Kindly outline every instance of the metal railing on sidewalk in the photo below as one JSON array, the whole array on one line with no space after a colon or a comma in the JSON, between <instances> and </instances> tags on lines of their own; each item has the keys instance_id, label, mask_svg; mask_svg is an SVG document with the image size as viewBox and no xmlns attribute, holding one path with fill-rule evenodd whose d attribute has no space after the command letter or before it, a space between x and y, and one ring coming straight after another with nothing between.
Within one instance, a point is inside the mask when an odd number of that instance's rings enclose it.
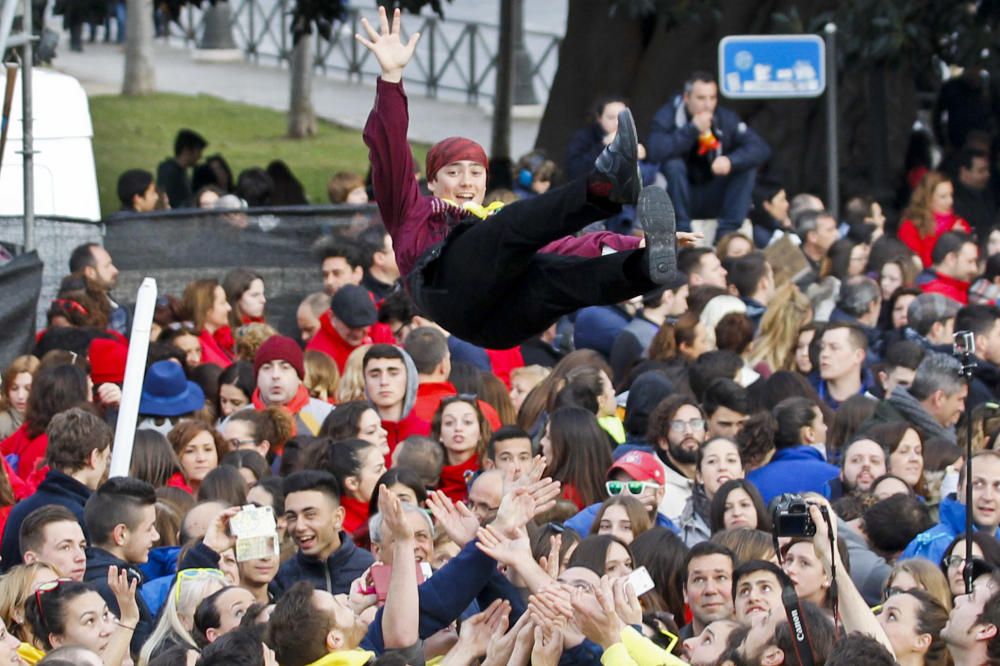
<instances>
[{"instance_id":1,"label":"metal railing on sidewalk","mask_svg":"<svg viewBox=\"0 0 1000 666\"><path fill-rule=\"evenodd\" d=\"M404 18L404 33L420 32L422 36L407 78L411 85L422 86L427 97L463 98L468 104L492 103L496 70L499 27L490 23L455 20L421 15ZM290 25L292 0L230 0L233 37L252 62L289 63L293 46ZM343 77L350 81L373 81L379 72L378 65L368 51L353 38L361 29L361 18L365 17L372 21L378 16L376 8L349 6L347 20L336 28L331 41L315 39L314 67L318 73ZM558 63L558 50L562 37L558 34L532 30L524 30L524 45L531 57L530 69L524 73L543 104L547 98ZM188 5L181 17L180 25L171 23L169 39L196 47L204 28L205 11Z\"/></svg>"}]
</instances>

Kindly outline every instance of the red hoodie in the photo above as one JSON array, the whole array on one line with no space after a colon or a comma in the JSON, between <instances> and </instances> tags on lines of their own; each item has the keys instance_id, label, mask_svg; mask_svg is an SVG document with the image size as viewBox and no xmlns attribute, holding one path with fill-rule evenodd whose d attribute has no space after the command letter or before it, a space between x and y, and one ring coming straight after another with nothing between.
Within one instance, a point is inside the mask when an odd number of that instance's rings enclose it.
<instances>
[{"instance_id":1,"label":"red hoodie","mask_svg":"<svg viewBox=\"0 0 1000 666\"><path fill-rule=\"evenodd\" d=\"M345 510L345 517L343 523L343 528L347 533L352 535L362 527L366 526L369 518L369 504L348 496L346 494L341 496L340 501Z\"/></svg>"},{"instance_id":2,"label":"red hoodie","mask_svg":"<svg viewBox=\"0 0 1000 666\"><path fill-rule=\"evenodd\" d=\"M224 369L229 367L233 362L232 358L229 353L218 340L225 340L227 334L231 337L231 330L227 327L218 330L214 335L206 329L202 331L199 337L202 348L201 364L214 364Z\"/></svg>"}]
</instances>

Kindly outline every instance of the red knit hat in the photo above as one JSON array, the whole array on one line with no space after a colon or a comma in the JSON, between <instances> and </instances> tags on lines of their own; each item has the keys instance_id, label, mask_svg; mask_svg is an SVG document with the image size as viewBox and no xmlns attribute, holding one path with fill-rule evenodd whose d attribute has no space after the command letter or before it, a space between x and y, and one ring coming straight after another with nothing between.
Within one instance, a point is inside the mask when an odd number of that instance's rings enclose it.
<instances>
[{"instance_id":1,"label":"red knit hat","mask_svg":"<svg viewBox=\"0 0 1000 666\"><path fill-rule=\"evenodd\" d=\"M482 146L473 140L462 137L449 137L435 144L428 152L426 158L426 171L425 175L428 182L434 181L437 171L446 166L455 162L467 160L475 162L488 169L488 161L486 153Z\"/></svg>"},{"instance_id":2,"label":"red knit hat","mask_svg":"<svg viewBox=\"0 0 1000 666\"><path fill-rule=\"evenodd\" d=\"M294 367L300 379L304 379L304 365L303 352L297 342L287 336L275 335L266 340L258 350L254 359L254 372L255 376L259 374L260 367L264 364L278 360L285 361Z\"/></svg>"},{"instance_id":3,"label":"red knit hat","mask_svg":"<svg viewBox=\"0 0 1000 666\"><path fill-rule=\"evenodd\" d=\"M91 367L91 377L95 386L105 383L112 383L119 384L123 382L125 371L128 349L126 345L114 340L101 338L96 338L89 343L88 356Z\"/></svg>"}]
</instances>

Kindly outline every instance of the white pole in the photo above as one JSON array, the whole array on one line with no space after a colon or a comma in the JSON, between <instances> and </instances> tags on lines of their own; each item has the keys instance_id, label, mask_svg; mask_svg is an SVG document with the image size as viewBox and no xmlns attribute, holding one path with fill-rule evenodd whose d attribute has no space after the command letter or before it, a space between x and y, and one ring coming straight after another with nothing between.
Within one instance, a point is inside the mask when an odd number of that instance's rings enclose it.
<instances>
[{"instance_id":1,"label":"white pole","mask_svg":"<svg viewBox=\"0 0 1000 666\"><path fill-rule=\"evenodd\" d=\"M138 290L125 371L109 476L114 477L129 475L137 419L157 292L156 279L145 277Z\"/></svg>"}]
</instances>

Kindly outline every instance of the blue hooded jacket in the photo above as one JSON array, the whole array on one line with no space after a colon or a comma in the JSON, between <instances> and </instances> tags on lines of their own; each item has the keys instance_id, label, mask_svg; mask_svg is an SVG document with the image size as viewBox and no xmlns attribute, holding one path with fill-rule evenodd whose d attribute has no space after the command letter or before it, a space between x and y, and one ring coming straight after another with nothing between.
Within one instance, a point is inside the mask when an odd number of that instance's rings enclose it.
<instances>
[{"instance_id":1,"label":"blue hooded jacket","mask_svg":"<svg viewBox=\"0 0 1000 666\"><path fill-rule=\"evenodd\" d=\"M965 532L966 508L964 504L960 503L954 494L942 500L939 506L939 523L918 535L907 545L899 559L901 560L918 557L930 560L936 565L940 564L948 546L955 537ZM998 536L995 527L992 531L994 537ZM978 527L973 524L973 530L980 531Z\"/></svg>"},{"instance_id":2,"label":"blue hooded jacket","mask_svg":"<svg viewBox=\"0 0 1000 666\"><path fill-rule=\"evenodd\" d=\"M824 461L820 452L811 446L800 445L777 450L769 463L747 474L747 479L756 485L766 505L775 497L784 493L816 492L822 494L828 481L839 475L839 468Z\"/></svg>"}]
</instances>

